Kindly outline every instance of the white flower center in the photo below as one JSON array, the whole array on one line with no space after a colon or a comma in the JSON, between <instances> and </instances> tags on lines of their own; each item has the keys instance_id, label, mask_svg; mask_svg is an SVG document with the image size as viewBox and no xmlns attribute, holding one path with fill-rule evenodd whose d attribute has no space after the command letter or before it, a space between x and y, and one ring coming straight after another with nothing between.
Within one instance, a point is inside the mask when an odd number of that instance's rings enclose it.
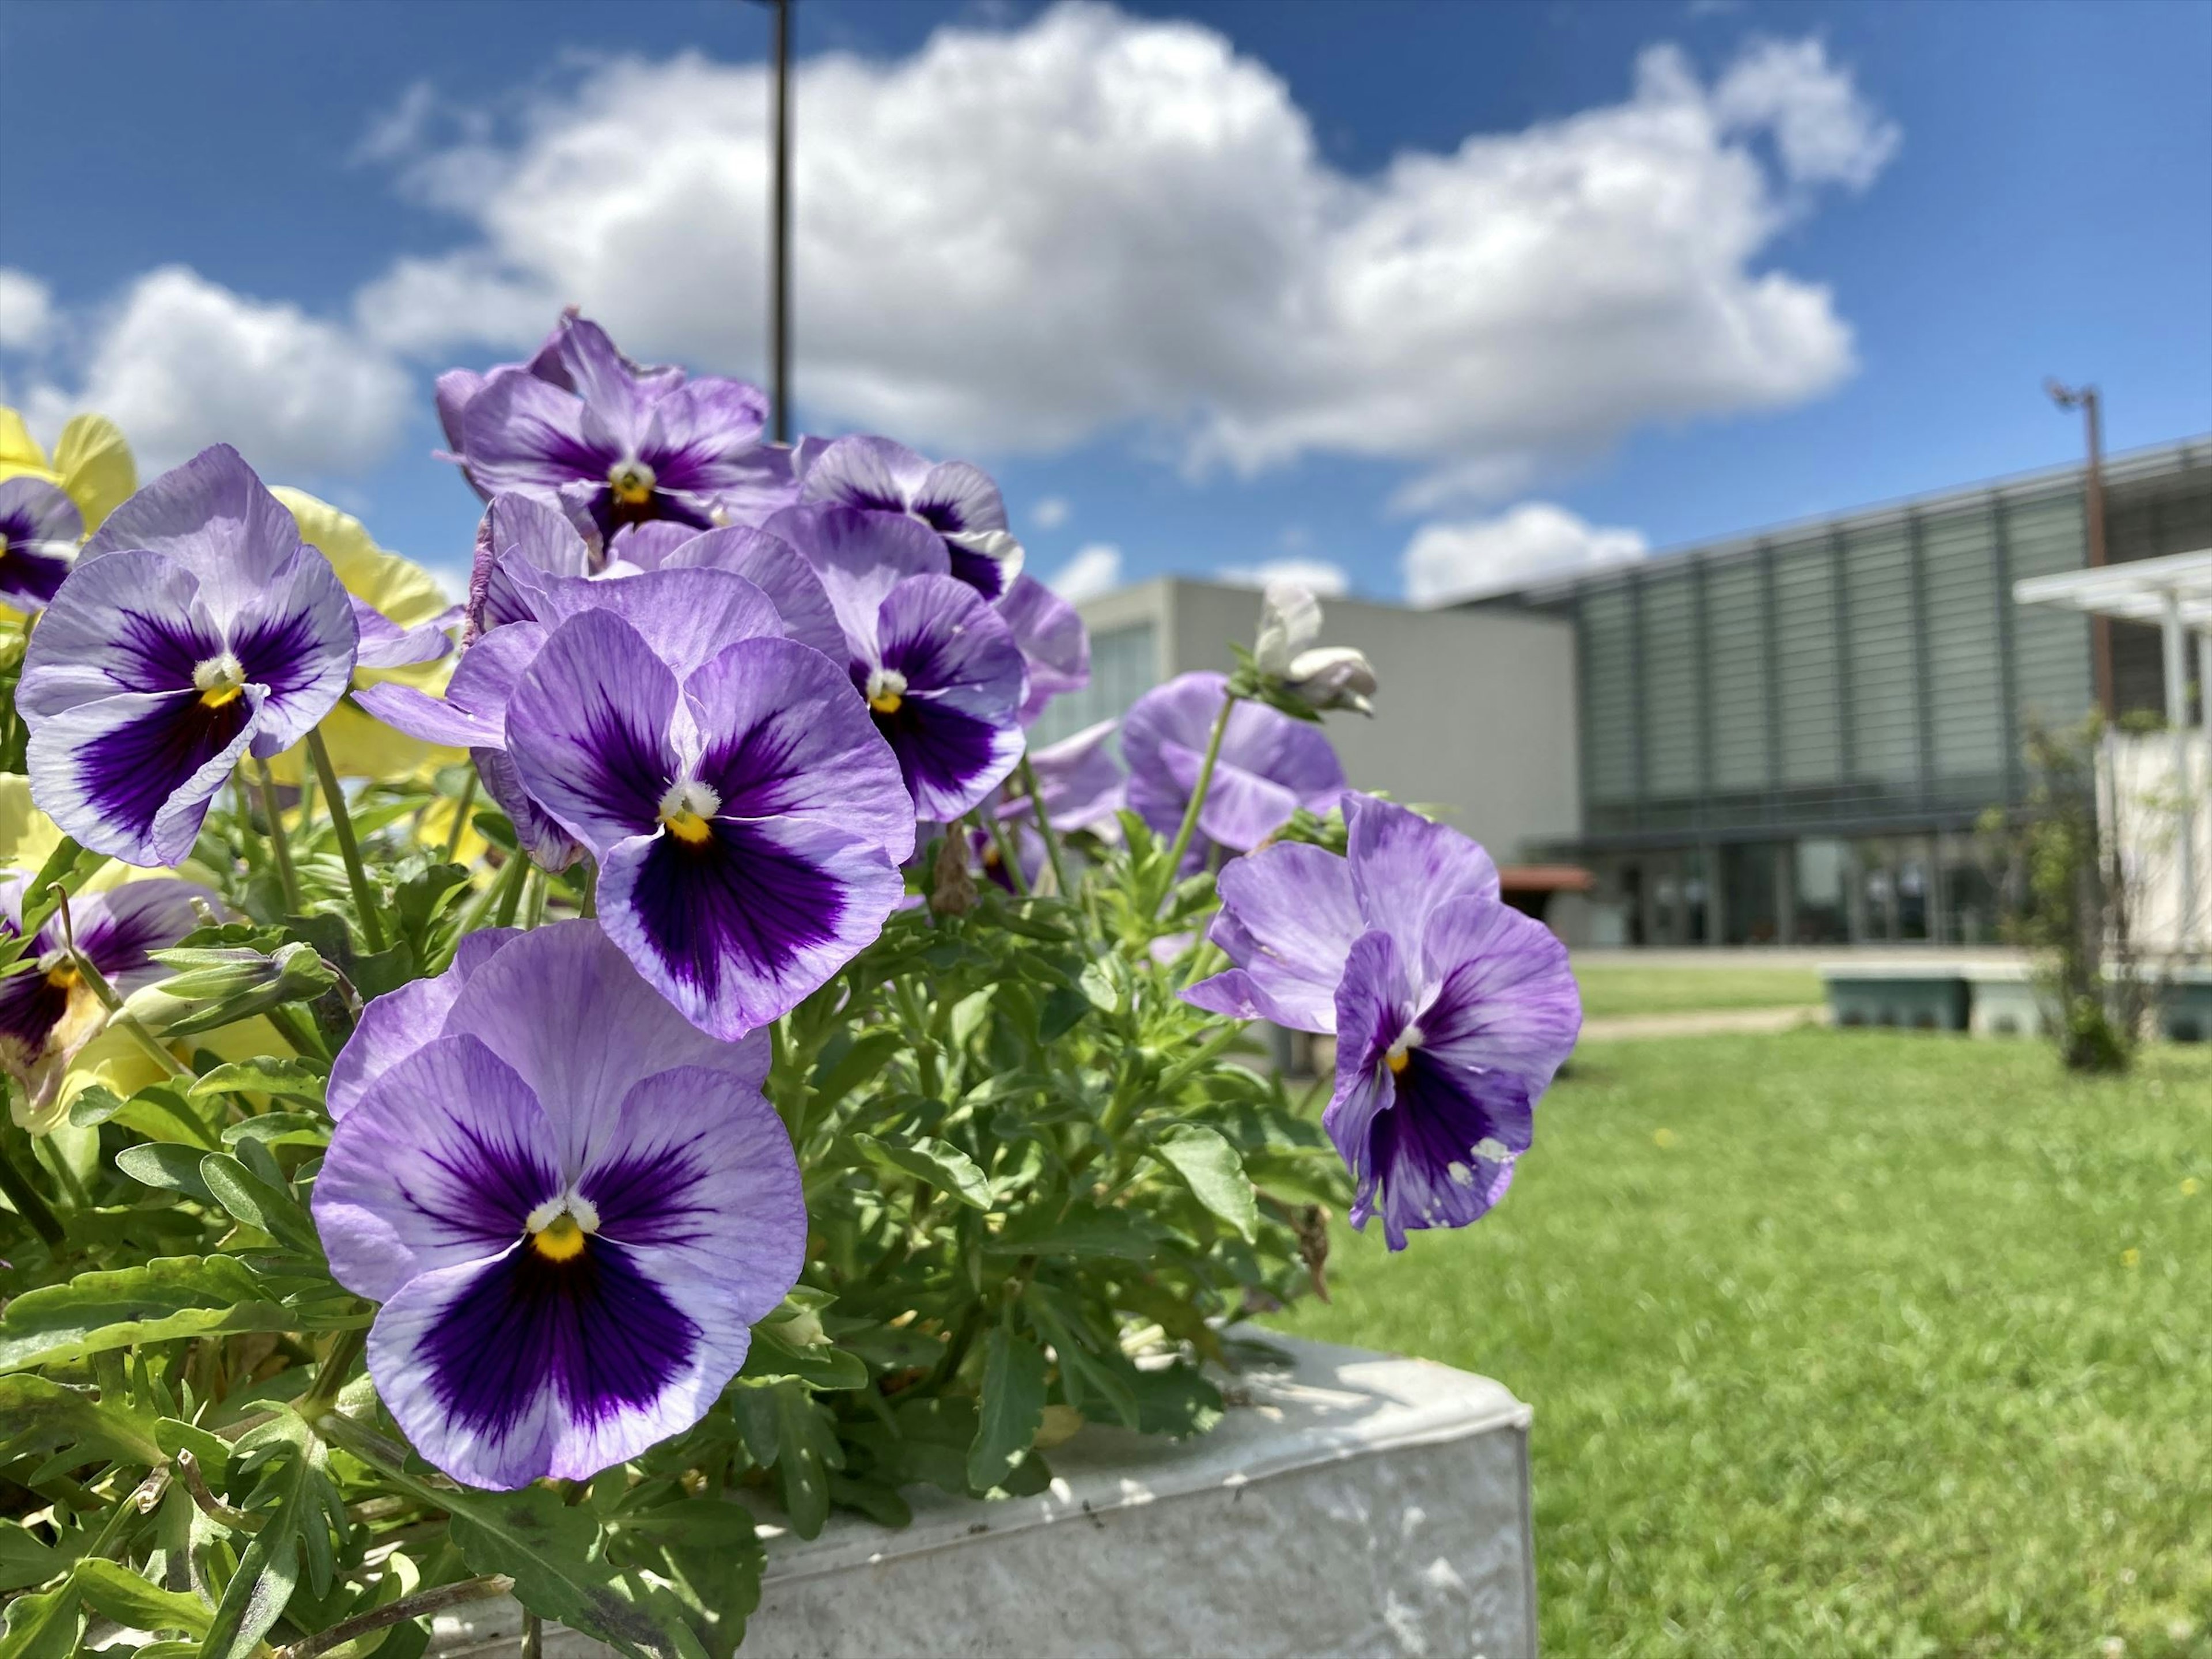
<instances>
[{"instance_id":1,"label":"white flower center","mask_svg":"<svg viewBox=\"0 0 2212 1659\"><path fill-rule=\"evenodd\" d=\"M1385 1063L1393 1073L1402 1073L1409 1063L1410 1051L1420 1046L1425 1040L1424 1034L1418 1024L1408 1024L1398 1041L1386 1051Z\"/></svg>"},{"instance_id":2,"label":"white flower center","mask_svg":"<svg viewBox=\"0 0 2212 1659\"><path fill-rule=\"evenodd\" d=\"M705 842L711 835L710 821L719 811L722 802L717 792L702 781L684 778L671 785L658 806L659 821L678 839L695 845Z\"/></svg>"},{"instance_id":3,"label":"white flower center","mask_svg":"<svg viewBox=\"0 0 2212 1659\"><path fill-rule=\"evenodd\" d=\"M878 666L871 671L866 684L866 696L869 707L877 713L886 715L897 713L908 688L907 678L898 671Z\"/></svg>"},{"instance_id":4,"label":"white flower center","mask_svg":"<svg viewBox=\"0 0 2212 1659\"><path fill-rule=\"evenodd\" d=\"M657 481L655 471L650 465L634 459L619 462L609 469L608 478L611 489L617 501L624 506L635 507L644 505L653 495Z\"/></svg>"},{"instance_id":5,"label":"white flower center","mask_svg":"<svg viewBox=\"0 0 2212 1659\"><path fill-rule=\"evenodd\" d=\"M219 708L234 701L241 696L246 674L235 655L226 650L216 656L197 665L192 672L192 684L200 693L202 704L210 708Z\"/></svg>"},{"instance_id":6,"label":"white flower center","mask_svg":"<svg viewBox=\"0 0 2212 1659\"><path fill-rule=\"evenodd\" d=\"M601 1222L595 1205L578 1193L567 1192L538 1206L526 1217L526 1224L532 1248L544 1259L563 1262L582 1253L586 1235L596 1233Z\"/></svg>"}]
</instances>

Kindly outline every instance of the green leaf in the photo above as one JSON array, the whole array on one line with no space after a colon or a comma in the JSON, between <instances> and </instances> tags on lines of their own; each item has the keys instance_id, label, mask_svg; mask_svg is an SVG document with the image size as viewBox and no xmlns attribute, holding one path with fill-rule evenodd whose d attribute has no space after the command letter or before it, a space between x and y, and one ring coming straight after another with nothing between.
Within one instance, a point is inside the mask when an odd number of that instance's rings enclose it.
<instances>
[{"instance_id":1,"label":"green leaf","mask_svg":"<svg viewBox=\"0 0 2212 1659\"><path fill-rule=\"evenodd\" d=\"M217 1135L173 1083L164 1081L143 1088L119 1103L110 1115L123 1127L153 1141L211 1148L220 1144ZM94 1109L104 1109L106 1103L99 1103Z\"/></svg>"},{"instance_id":2,"label":"green leaf","mask_svg":"<svg viewBox=\"0 0 2212 1659\"><path fill-rule=\"evenodd\" d=\"M510 1576L517 1600L531 1611L608 1644L634 1659L675 1659L683 1648L651 1613L638 1606L610 1565L597 1556L600 1527L586 1510L565 1504L560 1492L541 1485L504 1494L434 1487L409 1472L397 1449L349 1419L331 1413L313 1425L324 1438L375 1468L388 1481L448 1515L448 1535L474 1572Z\"/></svg>"},{"instance_id":3,"label":"green leaf","mask_svg":"<svg viewBox=\"0 0 2212 1659\"><path fill-rule=\"evenodd\" d=\"M967 1456L969 1486L979 1492L1000 1486L1029 1450L1041 1425L1047 1392L1047 1369L1043 1354L1035 1343L1002 1325L994 1328L988 1340L975 1437Z\"/></svg>"},{"instance_id":4,"label":"green leaf","mask_svg":"<svg viewBox=\"0 0 2212 1659\"><path fill-rule=\"evenodd\" d=\"M18 1457L67 1455L66 1467L94 1462L117 1462L151 1467L164 1461L167 1454L141 1421L115 1404L96 1400L88 1393L29 1374L0 1376L0 1464Z\"/></svg>"},{"instance_id":5,"label":"green leaf","mask_svg":"<svg viewBox=\"0 0 2212 1659\"><path fill-rule=\"evenodd\" d=\"M1179 1124L1168 1128L1155 1139L1150 1151L1175 1170L1204 1206L1234 1229L1249 1243L1255 1238L1259 1219L1254 1188L1234 1147L1215 1130L1195 1124Z\"/></svg>"},{"instance_id":6,"label":"green leaf","mask_svg":"<svg viewBox=\"0 0 2212 1659\"><path fill-rule=\"evenodd\" d=\"M188 1450L198 1462L206 1483L219 1491L227 1486L228 1465L232 1449L228 1443L205 1430L177 1419L166 1417L156 1419L153 1435L161 1451L171 1458Z\"/></svg>"},{"instance_id":7,"label":"green leaf","mask_svg":"<svg viewBox=\"0 0 2212 1659\"><path fill-rule=\"evenodd\" d=\"M202 1659L247 1659L287 1607L298 1582L301 1534L304 1525L322 1525L320 1514L308 1514L314 1505L313 1460L305 1444L295 1444L276 1472L274 1508L248 1542L204 1634Z\"/></svg>"},{"instance_id":8,"label":"green leaf","mask_svg":"<svg viewBox=\"0 0 2212 1659\"><path fill-rule=\"evenodd\" d=\"M951 1194L959 1201L980 1211L991 1208L992 1191L988 1178L969 1156L946 1140L925 1136L906 1144L889 1142L866 1133L856 1133L853 1139L866 1157L879 1166L911 1176Z\"/></svg>"},{"instance_id":9,"label":"green leaf","mask_svg":"<svg viewBox=\"0 0 2212 1659\"><path fill-rule=\"evenodd\" d=\"M5 1629L0 1632L0 1659L68 1659L75 1652L82 1616L81 1593L73 1571L70 1577L54 1589L41 1595L18 1595L8 1603Z\"/></svg>"},{"instance_id":10,"label":"green leaf","mask_svg":"<svg viewBox=\"0 0 2212 1659\"><path fill-rule=\"evenodd\" d=\"M198 1596L159 1588L141 1574L113 1561L94 1559L78 1562L73 1575L85 1605L118 1624L140 1632L180 1631L197 1638L205 1636L210 1628L211 1611Z\"/></svg>"},{"instance_id":11,"label":"green leaf","mask_svg":"<svg viewBox=\"0 0 2212 1659\"><path fill-rule=\"evenodd\" d=\"M326 1146L330 1138L331 1126L328 1118L311 1113L270 1111L227 1127L221 1136L225 1144L234 1147L246 1141L256 1141L265 1146Z\"/></svg>"},{"instance_id":12,"label":"green leaf","mask_svg":"<svg viewBox=\"0 0 2212 1659\"><path fill-rule=\"evenodd\" d=\"M203 1158L200 1168L202 1180L222 1207L240 1222L255 1228L293 1249L312 1255L320 1255L319 1238L303 1208L289 1191L274 1185L248 1169L238 1158L212 1152Z\"/></svg>"},{"instance_id":13,"label":"green leaf","mask_svg":"<svg viewBox=\"0 0 2212 1659\"><path fill-rule=\"evenodd\" d=\"M1156 1371L1133 1370L1133 1382L1138 1398L1141 1431L1149 1434L1164 1434L1176 1439L1206 1431L1220 1421L1224 1407L1219 1392L1194 1367L1176 1364Z\"/></svg>"},{"instance_id":14,"label":"green leaf","mask_svg":"<svg viewBox=\"0 0 2212 1659\"><path fill-rule=\"evenodd\" d=\"M148 1142L125 1149L116 1155L116 1165L123 1174L145 1186L179 1192L210 1206L216 1201L200 1174L200 1162L208 1154L202 1146Z\"/></svg>"},{"instance_id":15,"label":"green leaf","mask_svg":"<svg viewBox=\"0 0 2212 1659\"><path fill-rule=\"evenodd\" d=\"M803 1345L786 1340L771 1324L755 1326L750 1346L742 1374L750 1377L794 1376L815 1388L830 1390L850 1390L867 1388L870 1376L862 1358L829 1343Z\"/></svg>"},{"instance_id":16,"label":"green leaf","mask_svg":"<svg viewBox=\"0 0 2212 1659\"><path fill-rule=\"evenodd\" d=\"M296 1316L263 1297L259 1280L248 1268L230 1256L164 1256L131 1268L82 1273L67 1283L28 1291L13 1300L0 1318L0 1373L81 1359L94 1353L137 1344L218 1333L286 1330L296 1325Z\"/></svg>"},{"instance_id":17,"label":"green leaf","mask_svg":"<svg viewBox=\"0 0 2212 1659\"><path fill-rule=\"evenodd\" d=\"M671 1583L684 1618L712 1659L729 1659L743 1638L745 1620L757 1606L764 1554L752 1514L738 1503L686 1499L679 1494L655 1507L617 1510L605 1516L610 1558L626 1571L647 1571Z\"/></svg>"},{"instance_id":18,"label":"green leaf","mask_svg":"<svg viewBox=\"0 0 2212 1659\"><path fill-rule=\"evenodd\" d=\"M872 1080L903 1045L904 1039L896 1031L884 1031L865 1036L854 1042L840 1058L818 1068L814 1081L814 1098L811 1109L817 1114L839 1103L854 1090Z\"/></svg>"},{"instance_id":19,"label":"green leaf","mask_svg":"<svg viewBox=\"0 0 2212 1659\"><path fill-rule=\"evenodd\" d=\"M895 1486L878 1481L833 1474L828 1478L830 1500L839 1507L856 1510L882 1526L892 1529L903 1528L912 1522L912 1511L908 1504Z\"/></svg>"},{"instance_id":20,"label":"green leaf","mask_svg":"<svg viewBox=\"0 0 2212 1659\"><path fill-rule=\"evenodd\" d=\"M1036 1215L1025 1216L986 1245L995 1255L1114 1258L1149 1263L1155 1258L1160 1231L1155 1224L1128 1211L1101 1207L1086 1203L1074 1206L1056 1223Z\"/></svg>"},{"instance_id":21,"label":"green leaf","mask_svg":"<svg viewBox=\"0 0 2212 1659\"><path fill-rule=\"evenodd\" d=\"M325 1099L326 1083L325 1076L300 1060L264 1056L220 1065L195 1081L186 1093L194 1100L237 1093L287 1096L321 1105Z\"/></svg>"},{"instance_id":22,"label":"green leaf","mask_svg":"<svg viewBox=\"0 0 2212 1659\"><path fill-rule=\"evenodd\" d=\"M1039 1013L1038 1031L1041 1042L1048 1045L1063 1037L1091 1012L1092 1005L1089 997L1079 990L1063 987L1054 990L1044 997Z\"/></svg>"}]
</instances>

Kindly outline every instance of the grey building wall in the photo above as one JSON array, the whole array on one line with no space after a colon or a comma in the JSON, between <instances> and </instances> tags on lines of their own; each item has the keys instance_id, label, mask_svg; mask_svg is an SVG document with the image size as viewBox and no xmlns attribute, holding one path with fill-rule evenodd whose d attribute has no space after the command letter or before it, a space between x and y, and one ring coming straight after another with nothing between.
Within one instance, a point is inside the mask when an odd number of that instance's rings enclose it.
<instances>
[{"instance_id":1,"label":"grey building wall","mask_svg":"<svg viewBox=\"0 0 2212 1659\"><path fill-rule=\"evenodd\" d=\"M1574 629L1569 619L1492 611L1419 611L1340 599L1324 601L1326 643L1358 647L1376 664L1382 684L1374 719L1332 714L1326 726L1353 785L1438 808L1442 816L1510 863L1534 845L1571 838L1581 823ZM1045 742L1121 713L1149 686L1192 670L1230 671L1231 641L1249 646L1257 630L1261 596L1252 590L1161 578L1099 597L1079 606L1092 637L1093 682L1089 690L1057 700L1037 733Z\"/></svg>"}]
</instances>

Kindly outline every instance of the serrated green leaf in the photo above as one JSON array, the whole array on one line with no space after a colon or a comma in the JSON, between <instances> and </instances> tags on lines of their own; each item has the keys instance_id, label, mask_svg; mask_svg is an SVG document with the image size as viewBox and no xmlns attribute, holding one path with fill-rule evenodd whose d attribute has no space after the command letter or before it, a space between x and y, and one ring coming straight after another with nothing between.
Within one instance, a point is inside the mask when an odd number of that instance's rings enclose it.
<instances>
[{"instance_id":1,"label":"serrated green leaf","mask_svg":"<svg viewBox=\"0 0 2212 1659\"><path fill-rule=\"evenodd\" d=\"M944 1139L924 1136L906 1143L886 1141L867 1133L856 1133L853 1139L864 1155L878 1165L915 1177L951 1194L959 1201L978 1210L988 1210L992 1204L992 1188L983 1171L961 1150Z\"/></svg>"},{"instance_id":2,"label":"serrated green leaf","mask_svg":"<svg viewBox=\"0 0 2212 1659\"><path fill-rule=\"evenodd\" d=\"M967 1477L972 1489L983 1492L1000 1485L1029 1451L1042 1422L1047 1392L1047 1368L1043 1354L1034 1342L1003 1325L994 1328L988 1339L975 1435L967 1457Z\"/></svg>"},{"instance_id":3,"label":"serrated green leaf","mask_svg":"<svg viewBox=\"0 0 2212 1659\"><path fill-rule=\"evenodd\" d=\"M325 1101L326 1077L299 1059L262 1056L222 1064L196 1080L186 1092L194 1100L237 1093L287 1096L319 1104Z\"/></svg>"},{"instance_id":4,"label":"serrated green leaf","mask_svg":"<svg viewBox=\"0 0 2212 1659\"><path fill-rule=\"evenodd\" d=\"M191 1452L200 1466L205 1481L218 1492L227 1486L228 1464L232 1449L230 1443L205 1430L177 1419L166 1417L156 1419L153 1436L161 1450L173 1459L181 1452Z\"/></svg>"},{"instance_id":5,"label":"serrated green leaf","mask_svg":"<svg viewBox=\"0 0 2212 1659\"><path fill-rule=\"evenodd\" d=\"M16 1596L7 1604L5 1630L0 1630L0 1659L68 1659L75 1651L82 1614L81 1594L73 1572L70 1577L49 1593Z\"/></svg>"},{"instance_id":6,"label":"serrated green leaf","mask_svg":"<svg viewBox=\"0 0 2212 1659\"><path fill-rule=\"evenodd\" d=\"M297 1585L301 1532L306 1525L322 1526L322 1516L314 1511L313 1461L305 1445L295 1445L274 1472L274 1505L239 1558L239 1565L204 1630L202 1659L248 1659L285 1610ZM270 1490L265 1481L257 1498Z\"/></svg>"},{"instance_id":7,"label":"serrated green leaf","mask_svg":"<svg viewBox=\"0 0 2212 1659\"><path fill-rule=\"evenodd\" d=\"M135 1267L82 1273L67 1283L31 1290L15 1298L0 1316L0 1373L79 1359L107 1350L182 1337L246 1331L283 1331L297 1324L297 1316L262 1296L260 1282L252 1272L230 1256L159 1257Z\"/></svg>"},{"instance_id":8,"label":"serrated green leaf","mask_svg":"<svg viewBox=\"0 0 2212 1659\"><path fill-rule=\"evenodd\" d=\"M1215 1130L1198 1124L1177 1124L1168 1128L1155 1139L1150 1151L1175 1171L1206 1209L1231 1226L1248 1243L1255 1238L1259 1218L1254 1188L1234 1147Z\"/></svg>"},{"instance_id":9,"label":"serrated green leaf","mask_svg":"<svg viewBox=\"0 0 2212 1659\"><path fill-rule=\"evenodd\" d=\"M0 1376L0 1463L25 1455L45 1456L67 1452L74 1462L123 1462L152 1466L164 1461L166 1454L142 1420L116 1404L95 1399L89 1393L26 1373Z\"/></svg>"},{"instance_id":10,"label":"serrated green leaf","mask_svg":"<svg viewBox=\"0 0 2212 1659\"><path fill-rule=\"evenodd\" d=\"M78 1562L73 1576L84 1603L93 1610L129 1629L149 1632L165 1630L180 1631L200 1638L210 1629L211 1610L197 1596L160 1588L141 1575L113 1561L94 1559Z\"/></svg>"}]
</instances>

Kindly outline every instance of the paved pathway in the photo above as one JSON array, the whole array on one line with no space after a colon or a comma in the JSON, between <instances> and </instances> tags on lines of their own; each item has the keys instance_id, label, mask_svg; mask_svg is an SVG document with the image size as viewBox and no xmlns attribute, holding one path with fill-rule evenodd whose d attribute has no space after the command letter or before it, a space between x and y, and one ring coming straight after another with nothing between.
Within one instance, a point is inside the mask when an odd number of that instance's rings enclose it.
<instances>
[{"instance_id":1,"label":"paved pathway","mask_svg":"<svg viewBox=\"0 0 2212 1659\"><path fill-rule=\"evenodd\" d=\"M1789 1007L1694 1011L1585 1019L1580 1032L1583 1039L1601 1041L1735 1033L1772 1033L1826 1022L1826 1011L1821 1007L1800 1006Z\"/></svg>"}]
</instances>

